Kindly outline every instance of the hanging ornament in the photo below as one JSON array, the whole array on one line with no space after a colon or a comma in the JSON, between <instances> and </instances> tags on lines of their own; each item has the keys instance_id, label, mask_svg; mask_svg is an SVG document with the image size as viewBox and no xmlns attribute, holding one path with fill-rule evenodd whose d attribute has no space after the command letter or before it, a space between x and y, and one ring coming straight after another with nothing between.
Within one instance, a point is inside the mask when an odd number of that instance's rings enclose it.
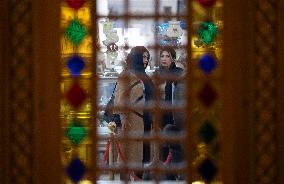
<instances>
[{"instance_id":1,"label":"hanging ornament","mask_svg":"<svg viewBox=\"0 0 284 184\"><path fill-rule=\"evenodd\" d=\"M198 1L202 6L207 7L213 6L215 4L216 0L198 0Z\"/></svg>"},{"instance_id":2,"label":"hanging ornament","mask_svg":"<svg viewBox=\"0 0 284 184\"><path fill-rule=\"evenodd\" d=\"M78 10L79 9L84 5L85 1L86 0L67 0L68 5L75 10Z\"/></svg>"},{"instance_id":3,"label":"hanging ornament","mask_svg":"<svg viewBox=\"0 0 284 184\"><path fill-rule=\"evenodd\" d=\"M117 51L108 51L106 52L107 56L107 60L111 62L112 66L117 58L118 54L118 52Z\"/></svg>"}]
</instances>

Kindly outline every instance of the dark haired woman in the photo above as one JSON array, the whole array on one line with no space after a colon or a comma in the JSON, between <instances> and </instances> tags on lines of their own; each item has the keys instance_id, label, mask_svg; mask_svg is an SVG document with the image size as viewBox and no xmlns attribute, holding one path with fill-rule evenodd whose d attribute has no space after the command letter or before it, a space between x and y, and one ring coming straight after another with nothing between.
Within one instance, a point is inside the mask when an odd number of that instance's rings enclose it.
<instances>
[{"instance_id":1,"label":"dark haired woman","mask_svg":"<svg viewBox=\"0 0 284 184\"><path fill-rule=\"evenodd\" d=\"M117 80L117 84L114 95L115 95L114 104L115 107L127 107L127 110L122 108L118 108L114 113L119 114L121 119L122 125L122 134L135 135L143 135L145 130L150 127L152 122L150 113L144 110L144 108L152 98L153 94L153 84L151 80L147 75L145 71L149 61L150 55L149 51L145 47L141 46L133 47L127 57L125 70L121 73ZM150 159L150 151L146 147L147 154L144 149L144 161L143 159L143 141L129 141L121 142L122 152L127 160L128 163L134 163L142 166L142 163L145 162L145 159ZM147 156L149 158L145 158Z\"/></svg>"},{"instance_id":2,"label":"dark haired woman","mask_svg":"<svg viewBox=\"0 0 284 184\"><path fill-rule=\"evenodd\" d=\"M164 107L172 107L176 105L180 105L184 100L184 84L181 79L184 72L182 68L177 67L175 63L176 58L176 54L175 50L171 47L163 47L160 51L160 68L155 72L159 75L160 81L160 88L161 96L163 103ZM163 132L174 136L175 134L177 135L183 130L184 126L183 118L179 117L183 114L170 111L166 112L162 113L161 120L161 128ZM170 151L173 157L172 163L178 163L182 162L183 158L183 154L182 149L180 144L165 144L162 148L160 160L165 161ZM172 174L174 175L166 175L167 179L174 180L178 179L178 175Z\"/></svg>"},{"instance_id":3,"label":"dark haired woman","mask_svg":"<svg viewBox=\"0 0 284 184\"><path fill-rule=\"evenodd\" d=\"M155 73L159 75L160 81L159 80L160 84L161 97L163 101L165 106L171 105L173 104L175 100L179 100L181 99L176 99L176 94L181 92L182 91L178 91L180 83L180 78L183 74L183 69L179 67L176 66L175 62L176 58L176 54L175 50L171 47L163 47L160 51L160 64L159 69ZM178 123L174 121L174 117L172 112L167 112L162 114L161 128L163 129L166 125L170 124L174 124L178 126L177 128L180 129L182 128L181 125L175 124Z\"/></svg>"}]
</instances>

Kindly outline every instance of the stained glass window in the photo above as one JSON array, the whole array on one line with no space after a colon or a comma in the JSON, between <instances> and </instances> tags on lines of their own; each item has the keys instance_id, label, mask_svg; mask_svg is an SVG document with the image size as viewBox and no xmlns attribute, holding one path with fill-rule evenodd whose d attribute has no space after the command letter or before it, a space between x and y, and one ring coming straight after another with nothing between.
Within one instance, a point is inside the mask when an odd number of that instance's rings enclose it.
<instances>
[{"instance_id":1,"label":"stained glass window","mask_svg":"<svg viewBox=\"0 0 284 184\"><path fill-rule=\"evenodd\" d=\"M62 93L61 106L62 144L61 149L64 172L64 179L65 183L101 182L112 180L156 181L173 180L192 182L208 182L220 180L220 149L219 134L222 121L220 112L222 108L220 91L222 86L220 85L222 64L222 8L223 4L221 0L148 0L144 1L132 0L99 0L95 1L73 0L62 1L61 12L61 27L62 31L61 42L61 89ZM147 60L142 78L136 81L132 81L132 74L139 76L134 70L129 70L132 66L129 62ZM122 98L123 103L119 104L118 100L120 91L128 85L131 87ZM142 55L132 55L132 49L137 46L145 48ZM137 88L136 94L143 93L133 101L131 90ZM168 56L172 63L168 69L164 58ZM106 112L117 113L110 117L106 116ZM145 118L150 118L149 125L145 123ZM187 146L193 143L197 147L193 148ZM148 79L153 83L150 90ZM139 119L133 121L133 116ZM193 134L189 136L189 129ZM175 68L170 72L170 67Z\"/></svg>"}]
</instances>

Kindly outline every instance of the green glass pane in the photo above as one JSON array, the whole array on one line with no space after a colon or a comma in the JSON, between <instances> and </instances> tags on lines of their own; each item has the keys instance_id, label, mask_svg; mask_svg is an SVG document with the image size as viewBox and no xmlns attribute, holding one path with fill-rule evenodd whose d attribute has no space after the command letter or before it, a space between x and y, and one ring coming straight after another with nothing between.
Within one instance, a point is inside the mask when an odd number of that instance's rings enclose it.
<instances>
[{"instance_id":1,"label":"green glass pane","mask_svg":"<svg viewBox=\"0 0 284 184\"><path fill-rule=\"evenodd\" d=\"M80 122L71 122L69 126L66 131L66 136L68 137L72 144L77 145L79 145L83 140L86 136L87 133L85 128L82 126Z\"/></svg>"},{"instance_id":2,"label":"green glass pane","mask_svg":"<svg viewBox=\"0 0 284 184\"><path fill-rule=\"evenodd\" d=\"M65 33L67 37L72 43L72 44L76 45L76 46L80 44L86 36L87 35L87 31L85 27L82 25L78 19L73 19L69 24L66 29Z\"/></svg>"},{"instance_id":3,"label":"green glass pane","mask_svg":"<svg viewBox=\"0 0 284 184\"><path fill-rule=\"evenodd\" d=\"M213 43L217 35L218 31L218 29L216 25L212 22L203 22L200 26L198 30L198 34L201 40L207 45L209 45Z\"/></svg>"},{"instance_id":4,"label":"green glass pane","mask_svg":"<svg viewBox=\"0 0 284 184\"><path fill-rule=\"evenodd\" d=\"M216 137L217 136L217 132L214 126L213 127L213 123L207 120L206 120L202 126L200 128L198 132L201 139L207 144L208 144L213 141Z\"/></svg>"}]
</instances>

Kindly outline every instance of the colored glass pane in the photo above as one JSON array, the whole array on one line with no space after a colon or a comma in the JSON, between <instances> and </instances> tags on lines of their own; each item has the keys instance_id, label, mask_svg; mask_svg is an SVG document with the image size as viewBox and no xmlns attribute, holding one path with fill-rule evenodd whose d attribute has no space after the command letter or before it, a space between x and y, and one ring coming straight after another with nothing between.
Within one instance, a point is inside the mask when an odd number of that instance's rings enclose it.
<instances>
[{"instance_id":1,"label":"colored glass pane","mask_svg":"<svg viewBox=\"0 0 284 184\"><path fill-rule=\"evenodd\" d=\"M75 55L70 58L69 58L67 62L67 66L70 72L73 76L78 76L80 75L82 70L83 70L85 66L85 62L84 62L83 58L77 55Z\"/></svg>"},{"instance_id":2,"label":"colored glass pane","mask_svg":"<svg viewBox=\"0 0 284 184\"><path fill-rule=\"evenodd\" d=\"M201 163L198 167L198 171L202 178L207 182L211 182L216 174L217 172L217 168L215 164L210 159L206 159L201 162Z\"/></svg>"},{"instance_id":3,"label":"colored glass pane","mask_svg":"<svg viewBox=\"0 0 284 184\"><path fill-rule=\"evenodd\" d=\"M204 54L206 55L203 55L200 59L198 64L200 69L206 74L211 74L211 72L215 69L217 64L214 57L213 56L209 54Z\"/></svg>"},{"instance_id":4,"label":"colored glass pane","mask_svg":"<svg viewBox=\"0 0 284 184\"><path fill-rule=\"evenodd\" d=\"M74 83L73 85L68 91L65 96L68 101L73 107L77 109L84 101L86 98L86 94L83 89L82 89L78 83Z\"/></svg>"},{"instance_id":5,"label":"colored glass pane","mask_svg":"<svg viewBox=\"0 0 284 184\"><path fill-rule=\"evenodd\" d=\"M84 138L85 138L87 133L85 128L82 126L80 122L71 122L69 126L66 131L66 135L72 143L72 144L77 145L81 143Z\"/></svg>"},{"instance_id":6,"label":"colored glass pane","mask_svg":"<svg viewBox=\"0 0 284 184\"><path fill-rule=\"evenodd\" d=\"M213 104L217 97L217 93L215 91L209 83L206 83L201 89L199 92L199 99L206 107L210 107Z\"/></svg>"},{"instance_id":7,"label":"colored glass pane","mask_svg":"<svg viewBox=\"0 0 284 184\"><path fill-rule=\"evenodd\" d=\"M198 30L198 34L200 38L204 43L204 44L209 45L213 43L217 35L218 31L217 27L214 23L209 21L210 22L203 22L200 26Z\"/></svg>"},{"instance_id":8,"label":"colored glass pane","mask_svg":"<svg viewBox=\"0 0 284 184\"><path fill-rule=\"evenodd\" d=\"M198 134L199 132L199 135L203 142L207 143L207 144L211 142L211 141L215 139L217 133L216 130L210 121L205 121L203 125L200 128Z\"/></svg>"},{"instance_id":9,"label":"colored glass pane","mask_svg":"<svg viewBox=\"0 0 284 184\"><path fill-rule=\"evenodd\" d=\"M76 10L80 9L84 4L85 2L85 0L67 0L68 5L72 8Z\"/></svg>"},{"instance_id":10,"label":"colored glass pane","mask_svg":"<svg viewBox=\"0 0 284 184\"><path fill-rule=\"evenodd\" d=\"M72 160L70 164L66 167L66 172L67 174L74 183L77 183L82 179L86 169L85 168L84 164L83 164L79 158L76 158Z\"/></svg>"},{"instance_id":11,"label":"colored glass pane","mask_svg":"<svg viewBox=\"0 0 284 184\"><path fill-rule=\"evenodd\" d=\"M76 46L80 44L86 36L87 35L87 31L85 27L82 25L78 19L73 19L69 24L66 29L65 33L68 39Z\"/></svg>"},{"instance_id":12,"label":"colored glass pane","mask_svg":"<svg viewBox=\"0 0 284 184\"><path fill-rule=\"evenodd\" d=\"M202 6L207 7L213 6L216 2L216 0L198 0L198 1Z\"/></svg>"}]
</instances>

